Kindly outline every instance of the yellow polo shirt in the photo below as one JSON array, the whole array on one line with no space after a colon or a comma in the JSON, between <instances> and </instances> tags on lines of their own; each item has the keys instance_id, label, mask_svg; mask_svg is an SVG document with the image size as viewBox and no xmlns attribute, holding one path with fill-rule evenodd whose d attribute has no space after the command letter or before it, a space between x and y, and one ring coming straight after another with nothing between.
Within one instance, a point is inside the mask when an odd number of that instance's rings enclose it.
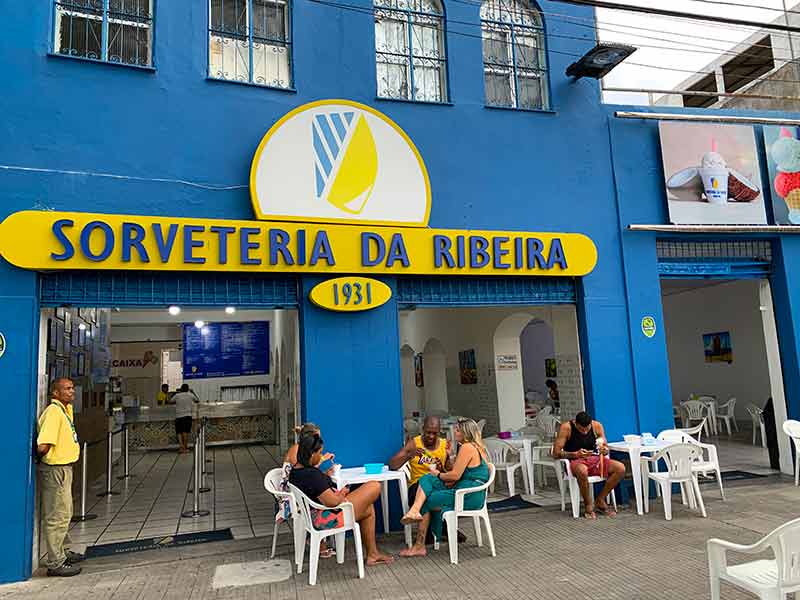
<instances>
[{"instance_id":1,"label":"yellow polo shirt","mask_svg":"<svg viewBox=\"0 0 800 600\"><path fill-rule=\"evenodd\" d=\"M74 417L72 405L64 405L53 398L50 405L42 413L38 422L38 430L37 445L48 444L52 445L50 449L42 458L42 462L49 465L62 465L71 464L79 460L80 448L74 433Z\"/></svg>"}]
</instances>

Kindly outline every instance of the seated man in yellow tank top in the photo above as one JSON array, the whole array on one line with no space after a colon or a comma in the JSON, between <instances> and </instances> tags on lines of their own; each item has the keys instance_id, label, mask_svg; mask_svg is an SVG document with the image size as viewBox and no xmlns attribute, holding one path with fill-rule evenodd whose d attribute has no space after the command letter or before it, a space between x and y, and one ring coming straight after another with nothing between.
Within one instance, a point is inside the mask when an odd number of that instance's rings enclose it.
<instances>
[{"instance_id":1,"label":"seated man in yellow tank top","mask_svg":"<svg viewBox=\"0 0 800 600\"><path fill-rule=\"evenodd\" d=\"M430 466L435 465L438 471L449 471L452 467L452 458L448 441L441 437L441 426L440 419L435 416L427 416L424 421L421 435L409 438L403 448L388 461L389 469L398 470L403 464L408 463L411 476L409 482L409 498L415 498L419 480L425 475L430 473ZM459 541L466 539L459 531ZM429 543L433 543L432 536Z\"/></svg>"}]
</instances>

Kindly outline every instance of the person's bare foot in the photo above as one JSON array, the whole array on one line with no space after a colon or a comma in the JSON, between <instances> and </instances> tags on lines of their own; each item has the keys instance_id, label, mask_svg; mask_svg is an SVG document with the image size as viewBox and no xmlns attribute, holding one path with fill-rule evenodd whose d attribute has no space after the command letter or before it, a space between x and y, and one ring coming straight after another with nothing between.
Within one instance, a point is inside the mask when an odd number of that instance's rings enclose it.
<instances>
[{"instance_id":1,"label":"person's bare foot","mask_svg":"<svg viewBox=\"0 0 800 600\"><path fill-rule=\"evenodd\" d=\"M423 519L422 515L418 512L413 511L409 510L401 519L401 524L406 525L413 523L422 521Z\"/></svg>"},{"instance_id":2,"label":"person's bare foot","mask_svg":"<svg viewBox=\"0 0 800 600\"><path fill-rule=\"evenodd\" d=\"M617 516L617 511L611 507L604 501L598 500L595 504L595 509L597 513L603 514L610 517L614 517Z\"/></svg>"},{"instance_id":3,"label":"person's bare foot","mask_svg":"<svg viewBox=\"0 0 800 600\"><path fill-rule=\"evenodd\" d=\"M427 556L427 550L425 546L419 546L415 545L410 548L406 548L400 551L400 556L405 557L410 557Z\"/></svg>"},{"instance_id":4,"label":"person's bare foot","mask_svg":"<svg viewBox=\"0 0 800 600\"><path fill-rule=\"evenodd\" d=\"M367 556L366 564L369 566L375 566L381 564L391 564L394 560L393 556L379 553L372 556Z\"/></svg>"}]
</instances>

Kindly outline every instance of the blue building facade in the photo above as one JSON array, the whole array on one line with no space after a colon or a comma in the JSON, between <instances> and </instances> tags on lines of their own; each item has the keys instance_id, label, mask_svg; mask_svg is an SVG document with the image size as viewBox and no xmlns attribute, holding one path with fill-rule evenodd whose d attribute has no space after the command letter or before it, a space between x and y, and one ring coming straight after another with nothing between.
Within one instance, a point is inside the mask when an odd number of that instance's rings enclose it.
<instances>
[{"instance_id":1,"label":"blue building facade","mask_svg":"<svg viewBox=\"0 0 800 600\"><path fill-rule=\"evenodd\" d=\"M471 0L392 5L359 0L297 0L269 6L277 15L267 16L260 0L240 0L250 11L222 8L222 2L154 0L151 13L138 2L49 0L5 9L14 27L0 53L4 74L0 155L0 218L30 210L178 218L254 220L248 183L252 158L265 133L291 110L322 99L343 99L365 105L387 116L405 132L423 157L431 185L429 228L452 230L571 232L589 237L598 251L596 266L585 276L568 279L577 309L586 403L614 439L632 431L656 431L672 426L671 395L659 280L666 267L656 251L660 233L628 231L630 223L667 223L656 123L615 119L615 107L602 106L597 82L567 78L566 67L595 45L592 10L543 0L518 19ZM252 300L251 305L298 306L300 314L303 419L319 422L339 457L349 464L386 459L402 434L398 325L398 306L425 303L424 292L445 280L381 274L395 294L383 307L350 315L326 311L308 301L309 290L327 277L321 272L274 276L287 291ZM0 476L7 483L0 507L8 522L0 546L0 582L30 577L36 474L30 451L35 425L38 372L40 307L59 305L163 306L188 299L169 282L210 287L261 278L246 274L161 273L24 269L0 259L0 329L7 342L0 364L7 400L0 431L3 454ZM800 240L788 234L754 234L772 243L774 259L768 274L772 281L789 415L799 416L800 294L794 275L800 268ZM546 303L566 285L560 277L538 278L517 296L503 296L504 278L476 276L484 304ZM376 33L376 10L399 22L406 18L414 41L404 45ZM199 306L232 298L200 294L189 299ZM641 321L646 315L655 319L655 336L642 336ZM437 305L464 305L465 299L440 293ZM482 32L497 46L485 51ZM416 46L422 58L402 58ZM696 239L689 234L670 234L685 242ZM240 56L225 54L231 43Z\"/></svg>"}]
</instances>

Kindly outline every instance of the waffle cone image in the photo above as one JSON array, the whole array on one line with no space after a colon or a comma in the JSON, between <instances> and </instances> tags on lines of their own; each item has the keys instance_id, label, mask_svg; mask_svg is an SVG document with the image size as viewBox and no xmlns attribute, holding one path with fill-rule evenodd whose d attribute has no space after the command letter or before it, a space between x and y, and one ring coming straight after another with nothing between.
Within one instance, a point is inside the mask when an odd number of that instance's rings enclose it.
<instances>
[{"instance_id":1,"label":"waffle cone image","mask_svg":"<svg viewBox=\"0 0 800 600\"><path fill-rule=\"evenodd\" d=\"M800 187L791 191L786 195L785 200L787 205L790 210L800 210Z\"/></svg>"}]
</instances>

